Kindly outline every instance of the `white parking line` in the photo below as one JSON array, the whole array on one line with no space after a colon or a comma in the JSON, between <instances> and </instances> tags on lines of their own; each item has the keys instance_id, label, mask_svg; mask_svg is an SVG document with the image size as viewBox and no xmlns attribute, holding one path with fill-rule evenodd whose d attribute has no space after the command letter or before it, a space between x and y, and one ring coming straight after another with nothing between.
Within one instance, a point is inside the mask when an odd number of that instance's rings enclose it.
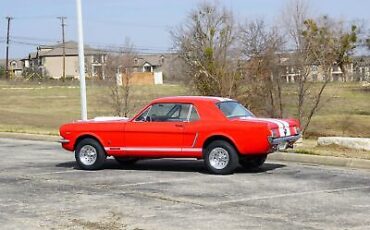
<instances>
[{"instance_id":1,"label":"white parking line","mask_svg":"<svg viewBox=\"0 0 370 230\"><path fill-rule=\"evenodd\" d=\"M168 183L182 181L190 180L193 178L180 178L176 179L171 179L167 180L153 181L141 182L125 184L120 185L116 185L116 187L131 187L143 185L155 184ZM60 174L78 172L85 172L89 173L98 172L96 171L92 171L80 170L72 169L74 170L69 170L52 172L35 174L32 174L32 176L40 176L49 175ZM99 186L98 184L97 186ZM105 184L104 186L106 186Z\"/></svg>"},{"instance_id":2,"label":"white parking line","mask_svg":"<svg viewBox=\"0 0 370 230\"><path fill-rule=\"evenodd\" d=\"M180 179L164 180L156 181L140 182L136 183L124 184L116 186L117 187L127 187L144 185L155 184L168 183L172 182L185 181L190 179L191 181L191 178L182 178Z\"/></svg>"},{"instance_id":3,"label":"white parking line","mask_svg":"<svg viewBox=\"0 0 370 230\"><path fill-rule=\"evenodd\" d=\"M53 172L42 173L36 174L31 174L29 175L35 176L46 175L61 174L65 173L80 172L86 172L90 173L95 172L97 171L93 171L79 170L74 169L72 170L59 171Z\"/></svg>"},{"instance_id":4,"label":"white parking line","mask_svg":"<svg viewBox=\"0 0 370 230\"><path fill-rule=\"evenodd\" d=\"M264 200L278 198L290 197L306 195L311 194L327 193L338 192L356 190L369 189L370 187L370 186L361 186L357 187L341 188L336 189L332 189L320 190L312 191L298 192L292 193L280 194L268 196L260 196L248 198L223 201L212 204L213 205L218 206L216 205L221 205L233 203L245 202L259 200Z\"/></svg>"}]
</instances>

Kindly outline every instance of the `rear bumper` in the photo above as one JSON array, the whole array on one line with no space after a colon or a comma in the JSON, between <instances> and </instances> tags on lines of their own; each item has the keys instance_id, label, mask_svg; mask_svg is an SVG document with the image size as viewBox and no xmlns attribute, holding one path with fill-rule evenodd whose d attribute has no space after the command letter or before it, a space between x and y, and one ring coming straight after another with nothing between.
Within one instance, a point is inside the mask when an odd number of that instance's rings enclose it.
<instances>
[{"instance_id":1,"label":"rear bumper","mask_svg":"<svg viewBox=\"0 0 370 230\"><path fill-rule=\"evenodd\" d=\"M301 134L298 134L298 135L283 137L276 138L270 137L268 137L268 140L271 145L278 145L282 143L292 143L296 142L300 137L301 139Z\"/></svg>"}]
</instances>

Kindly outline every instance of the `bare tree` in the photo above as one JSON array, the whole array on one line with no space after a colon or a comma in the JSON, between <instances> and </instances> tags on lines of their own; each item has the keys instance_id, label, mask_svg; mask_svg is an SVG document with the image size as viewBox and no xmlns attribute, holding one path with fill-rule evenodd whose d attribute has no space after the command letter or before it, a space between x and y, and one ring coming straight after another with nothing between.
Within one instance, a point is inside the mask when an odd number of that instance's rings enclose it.
<instances>
[{"instance_id":1,"label":"bare tree","mask_svg":"<svg viewBox=\"0 0 370 230\"><path fill-rule=\"evenodd\" d=\"M240 71L238 71L238 53L235 52L235 46L236 29L234 23L234 18L232 13L226 9L218 7L210 3L203 3L190 13L186 22L175 30L171 32L175 48L179 51L179 56L184 62L186 66L184 74L190 79L197 92L203 95L225 96L230 97L235 96L241 76Z\"/></svg>"},{"instance_id":2,"label":"bare tree","mask_svg":"<svg viewBox=\"0 0 370 230\"><path fill-rule=\"evenodd\" d=\"M331 19L325 16L314 20L308 16L309 8L307 1L301 0L292 0L286 8L282 16L284 25L289 36L290 40L292 66L295 70L296 74L295 83L297 95L297 114L301 123L303 135L306 132L313 117L318 110L323 93L327 85L331 79L331 71L334 64L340 65L345 74L345 65L349 60L349 54L354 49L356 40L356 27L352 26L350 31L342 29L343 27L338 26L339 22ZM320 82L312 83L313 66L321 69L322 78Z\"/></svg>"},{"instance_id":3,"label":"bare tree","mask_svg":"<svg viewBox=\"0 0 370 230\"><path fill-rule=\"evenodd\" d=\"M309 16L309 6L307 1L303 0L290 0L282 12L282 22L285 29L287 35L288 45L288 50L292 50L288 56L291 61L289 66L298 75L293 79L295 83L297 95L297 116L301 123L303 122L304 114L303 108L306 103L306 96L309 90L312 85L308 80L311 72L311 61L308 54L306 50L310 49L310 43L305 43L304 45L303 38L304 22Z\"/></svg>"},{"instance_id":4,"label":"bare tree","mask_svg":"<svg viewBox=\"0 0 370 230\"><path fill-rule=\"evenodd\" d=\"M307 95L311 98L312 104L305 117L305 121L303 127L304 132L309 125L313 116L319 107L320 102L324 90L329 81L332 80L332 69L334 64L338 64L340 66L344 65L348 60L349 54L355 47L355 43L357 39L356 30L356 25L351 26L350 31L337 30L336 21L329 19L326 15L316 20L308 19L304 21L305 29L302 33L304 40L304 48L308 61L307 65L317 64L321 67L323 74L323 81L316 94Z\"/></svg>"},{"instance_id":5,"label":"bare tree","mask_svg":"<svg viewBox=\"0 0 370 230\"><path fill-rule=\"evenodd\" d=\"M127 39L126 39L124 47L119 54L109 54L107 57L105 72L110 85L109 90L109 101L112 106L114 111L114 115L119 116L123 116L127 117L130 111L130 79L132 78L133 72L134 59L136 55L134 47L132 43Z\"/></svg>"},{"instance_id":6,"label":"bare tree","mask_svg":"<svg viewBox=\"0 0 370 230\"><path fill-rule=\"evenodd\" d=\"M304 28L304 21L308 18L312 17L311 12L310 6L308 0L289 0L283 9L281 15L281 21L290 42L289 47L290 49L295 50L302 46L302 32Z\"/></svg>"},{"instance_id":7,"label":"bare tree","mask_svg":"<svg viewBox=\"0 0 370 230\"><path fill-rule=\"evenodd\" d=\"M359 32L358 28L355 24L351 25L349 29L344 26L342 22L338 22L336 28L337 34L336 53L336 64L340 67L343 74L343 80L346 81L348 80L347 71L347 65L352 62L351 54L356 47L357 37L359 37L357 35Z\"/></svg>"},{"instance_id":8,"label":"bare tree","mask_svg":"<svg viewBox=\"0 0 370 230\"><path fill-rule=\"evenodd\" d=\"M279 52L280 52L284 43L283 37L279 35L276 28L267 28L263 20L259 19L254 21L248 22L240 27L240 39L242 52L246 60L247 60L245 76L246 83L249 87L249 91L246 91L249 99L248 107L259 107L258 110L264 110L270 117L283 117L283 106L280 64Z\"/></svg>"}]
</instances>

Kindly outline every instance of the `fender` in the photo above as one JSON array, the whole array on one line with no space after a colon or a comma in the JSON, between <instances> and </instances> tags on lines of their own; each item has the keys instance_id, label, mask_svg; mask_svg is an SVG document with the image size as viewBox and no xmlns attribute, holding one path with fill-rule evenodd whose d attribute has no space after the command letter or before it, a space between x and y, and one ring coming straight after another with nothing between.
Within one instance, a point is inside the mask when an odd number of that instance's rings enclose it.
<instances>
[{"instance_id":1,"label":"fender","mask_svg":"<svg viewBox=\"0 0 370 230\"><path fill-rule=\"evenodd\" d=\"M221 132L216 132L218 133L213 133L209 135L206 136L201 143L201 147L204 149L205 148L205 144L209 144L206 142L208 142L214 138L216 139L219 138L224 138L231 142L232 145L235 146L236 149L239 153L239 147L236 143L235 139L229 135L225 133Z\"/></svg>"},{"instance_id":2,"label":"fender","mask_svg":"<svg viewBox=\"0 0 370 230\"><path fill-rule=\"evenodd\" d=\"M80 139L84 137L91 137L95 139L103 146L103 142L101 138L97 135L95 133L89 132L82 132L84 133L80 133L76 136L67 137L63 137L70 142L66 143L63 143L62 146L65 149L70 151L74 151L76 148L77 144L79 140Z\"/></svg>"}]
</instances>

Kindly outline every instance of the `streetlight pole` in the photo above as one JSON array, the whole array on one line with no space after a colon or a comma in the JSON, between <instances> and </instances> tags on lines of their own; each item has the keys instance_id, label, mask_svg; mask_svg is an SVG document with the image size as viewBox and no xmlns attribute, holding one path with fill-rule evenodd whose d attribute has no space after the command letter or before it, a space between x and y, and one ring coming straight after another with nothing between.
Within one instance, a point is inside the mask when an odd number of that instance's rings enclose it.
<instances>
[{"instance_id":1,"label":"streetlight pole","mask_svg":"<svg viewBox=\"0 0 370 230\"><path fill-rule=\"evenodd\" d=\"M81 0L76 0L77 16L78 36L78 47L79 63L80 83L80 89L81 109L81 119L83 120L87 120L87 113L86 96L86 92L85 71L85 64L84 51L83 32L82 15L82 11Z\"/></svg>"}]
</instances>

